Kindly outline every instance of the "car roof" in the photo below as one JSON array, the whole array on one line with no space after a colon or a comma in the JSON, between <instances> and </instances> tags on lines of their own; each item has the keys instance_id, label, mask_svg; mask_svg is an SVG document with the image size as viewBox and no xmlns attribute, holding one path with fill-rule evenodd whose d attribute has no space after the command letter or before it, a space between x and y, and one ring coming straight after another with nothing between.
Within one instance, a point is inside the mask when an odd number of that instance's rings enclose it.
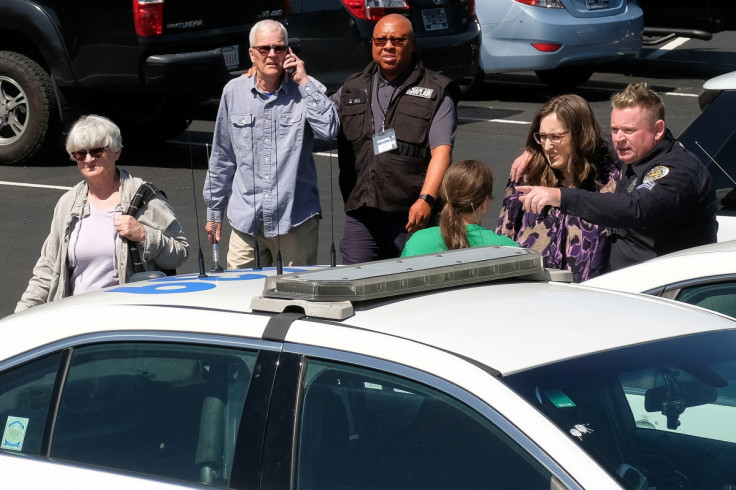
<instances>
[{"instance_id":1,"label":"car roof","mask_svg":"<svg viewBox=\"0 0 736 490\"><path fill-rule=\"evenodd\" d=\"M294 324L294 337L309 344L308 326L318 322L328 325L344 341L340 348L361 354L361 345L350 338L350 331L373 332L378 339L399 339L453 353L503 374L507 374L587 354L665 338L736 327L736 322L689 306L638 294L617 293L573 284L513 278L353 302L352 314L341 320L324 319L308 314ZM87 333L113 331L152 332L190 332L262 338L269 320L278 313L255 311L251 308L252 298L262 295L269 285L265 279L276 277L273 268L258 271L246 270L210 274L205 279L193 274L137 283L64 299L7 317L0 322L0 328L16 332L15 341L0 343L0 361L40 346ZM409 261L403 258L396 263L405 268ZM291 341L288 331L282 340Z\"/></svg>"},{"instance_id":2,"label":"car roof","mask_svg":"<svg viewBox=\"0 0 736 490\"><path fill-rule=\"evenodd\" d=\"M736 274L736 240L730 240L686 249L662 256L590 279L583 284L617 291L646 292L660 287L694 279L732 274Z\"/></svg>"},{"instance_id":3,"label":"car roof","mask_svg":"<svg viewBox=\"0 0 736 490\"><path fill-rule=\"evenodd\" d=\"M704 90L718 91L719 90L732 90L736 89L736 71L726 73L712 78L706 81L703 86Z\"/></svg>"}]
</instances>

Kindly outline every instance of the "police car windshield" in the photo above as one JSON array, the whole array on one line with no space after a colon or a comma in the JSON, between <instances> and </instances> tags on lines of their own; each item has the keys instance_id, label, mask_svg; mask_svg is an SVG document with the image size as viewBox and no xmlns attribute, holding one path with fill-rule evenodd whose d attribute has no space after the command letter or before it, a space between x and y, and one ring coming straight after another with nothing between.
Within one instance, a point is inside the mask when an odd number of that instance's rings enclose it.
<instances>
[{"instance_id":1,"label":"police car windshield","mask_svg":"<svg viewBox=\"0 0 736 490\"><path fill-rule=\"evenodd\" d=\"M625 488L690 489L725 488L729 484L736 484L736 330L683 337L624 348L533 369L503 378L504 382L549 418L612 474L618 476Z\"/></svg>"},{"instance_id":2,"label":"police car windshield","mask_svg":"<svg viewBox=\"0 0 736 490\"><path fill-rule=\"evenodd\" d=\"M678 138L685 146L689 150L699 158L711 174L722 214L732 215L736 214L736 144L736 119L731 116L736 108L736 90L724 90L716 97Z\"/></svg>"}]
</instances>

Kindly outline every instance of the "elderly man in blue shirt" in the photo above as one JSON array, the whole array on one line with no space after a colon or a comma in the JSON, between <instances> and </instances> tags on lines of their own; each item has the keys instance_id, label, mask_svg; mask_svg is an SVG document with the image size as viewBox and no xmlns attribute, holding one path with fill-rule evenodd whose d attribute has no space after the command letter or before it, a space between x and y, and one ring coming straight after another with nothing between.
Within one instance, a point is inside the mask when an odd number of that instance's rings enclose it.
<instances>
[{"instance_id":1,"label":"elderly man in blue shirt","mask_svg":"<svg viewBox=\"0 0 736 490\"><path fill-rule=\"evenodd\" d=\"M227 267L233 269L252 267L255 263L256 240L262 266L274 265L279 249L285 265L308 265L317 263L318 223L321 212L315 163L312 155L314 137L327 141L338 136L339 125L336 107L326 95L325 87L306 73L303 61L296 56L288 46L288 34L283 25L275 20L263 20L254 25L249 36L249 53L254 69L251 76L241 76L229 82L224 88L214 131L213 148L203 192L208 208L207 232L210 243L219 243L223 213L226 209L232 232L228 248Z\"/></svg>"}]
</instances>

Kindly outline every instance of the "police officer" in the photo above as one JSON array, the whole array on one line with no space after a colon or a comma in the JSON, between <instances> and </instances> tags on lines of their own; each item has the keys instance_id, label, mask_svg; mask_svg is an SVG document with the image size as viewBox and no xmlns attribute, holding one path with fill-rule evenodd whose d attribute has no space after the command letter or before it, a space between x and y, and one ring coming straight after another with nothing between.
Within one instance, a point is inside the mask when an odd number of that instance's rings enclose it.
<instances>
[{"instance_id":1,"label":"police officer","mask_svg":"<svg viewBox=\"0 0 736 490\"><path fill-rule=\"evenodd\" d=\"M340 247L343 263L350 264L399 256L410 234L429 225L441 181L451 161L457 122L455 99L459 96L456 84L447 78L424 68L421 62L413 62L414 35L410 21L401 15L392 14L382 18L375 26L372 39L373 61L360 73L352 75L332 98L337 105L341 124L339 144L340 185L345 204L346 224Z\"/></svg>"},{"instance_id":2,"label":"police officer","mask_svg":"<svg viewBox=\"0 0 736 490\"><path fill-rule=\"evenodd\" d=\"M617 184L615 193L606 194L590 192L580 189L519 186L525 210L539 212L547 205L559 207L562 211L611 228L612 238L609 269L615 270L671 252L716 241L717 226L716 217L717 204L712 180L704 165L677 141L666 127L664 119L664 105L662 99L644 83L628 85L625 90L612 96L611 128L613 145L621 165L621 179ZM520 170L515 167L511 177Z\"/></svg>"}]
</instances>

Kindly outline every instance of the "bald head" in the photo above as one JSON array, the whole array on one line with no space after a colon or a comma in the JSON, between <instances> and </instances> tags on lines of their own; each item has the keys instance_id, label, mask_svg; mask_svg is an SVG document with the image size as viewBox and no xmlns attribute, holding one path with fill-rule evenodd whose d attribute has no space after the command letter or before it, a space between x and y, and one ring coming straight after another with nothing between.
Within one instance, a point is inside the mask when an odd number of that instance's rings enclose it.
<instances>
[{"instance_id":1,"label":"bald head","mask_svg":"<svg viewBox=\"0 0 736 490\"><path fill-rule=\"evenodd\" d=\"M390 14L385 16L379 20L374 28L374 37L377 30L381 29L384 25L389 24L395 25L411 32L413 37L413 28L410 21L405 17L399 14Z\"/></svg>"},{"instance_id":2,"label":"bald head","mask_svg":"<svg viewBox=\"0 0 736 490\"><path fill-rule=\"evenodd\" d=\"M411 23L407 18L397 14L391 14L381 18L374 28L372 43L372 53L374 61L378 64L383 77L390 81L394 79L410 66L414 44L414 35Z\"/></svg>"}]
</instances>

